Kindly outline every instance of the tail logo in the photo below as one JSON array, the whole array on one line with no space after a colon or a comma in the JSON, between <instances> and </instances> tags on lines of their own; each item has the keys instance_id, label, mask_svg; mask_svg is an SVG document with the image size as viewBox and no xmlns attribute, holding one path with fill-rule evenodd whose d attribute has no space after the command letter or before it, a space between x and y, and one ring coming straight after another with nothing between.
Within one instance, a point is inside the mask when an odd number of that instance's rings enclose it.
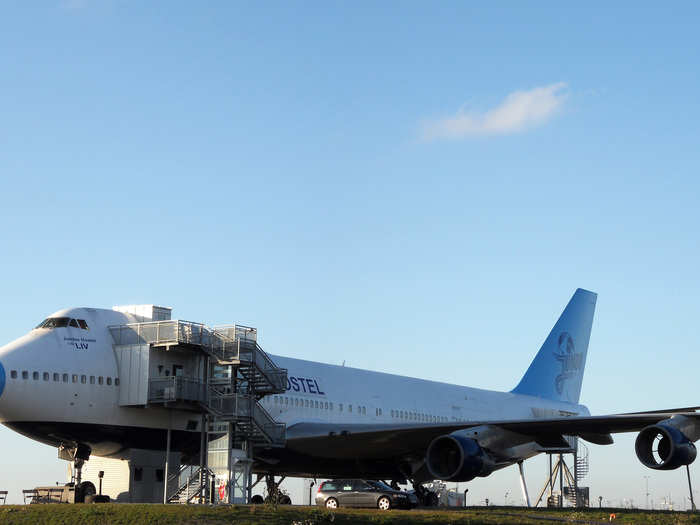
<instances>
[{"instance_id":1,"label":"tail logo","mask_svg":"<svg viewBox=\"0 0 700 525\"><path fill-rule=\"evenodd\" d=\"M558 351L553 353L554 357L561 363L561 372L555 377L555 387L560 396L563 392L565 382L571 378L582 369L583 363L583 353L577 352L575 350L574 340L568 332L562 332L558 338Z\"/></svg>"}]
</instances>

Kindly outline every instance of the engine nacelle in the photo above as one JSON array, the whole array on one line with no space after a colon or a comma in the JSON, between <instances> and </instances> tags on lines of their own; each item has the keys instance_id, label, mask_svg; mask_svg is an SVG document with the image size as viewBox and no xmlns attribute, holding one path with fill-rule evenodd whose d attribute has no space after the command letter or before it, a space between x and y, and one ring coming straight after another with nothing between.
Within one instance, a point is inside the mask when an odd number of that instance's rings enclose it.
<instances>
[{"instance_id":1,"label":"engine nacelle","mask_svg":"<svg viewBox=\"0 0 700 525\"><path fill-rule=\"evenodd\" d=\"M464 482L469 481L478 476L486 476L493 471L493 461L475 440L458 434L451 434L435 438L428 447L426 457L426 465L428 470L433 477L444 481Z\"/></svg>"},{"instance_id":2,"label":"engine nacelle","mask_svg":"<svg viewBox=\"0 0 700 525\"><path fill-rule=\"evenodd\" d=\"M642 464L652 469L667 470L672 470L691 463L695 460L697 454L695 445L677 428L662 423L644 428L639 434L635 443L636 454Z\"/></svg>"}]
</instances>

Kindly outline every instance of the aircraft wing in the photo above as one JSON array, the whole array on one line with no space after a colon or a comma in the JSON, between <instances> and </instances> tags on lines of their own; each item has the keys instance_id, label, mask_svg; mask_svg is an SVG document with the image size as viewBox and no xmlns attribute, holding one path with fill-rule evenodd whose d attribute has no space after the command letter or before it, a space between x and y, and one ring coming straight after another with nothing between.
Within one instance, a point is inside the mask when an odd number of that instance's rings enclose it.
<instances>
[{"instance_id":1,"label":"aircraft wing","mask_svg":"<svg viewBox=\"0 0 700 525\"><path fill-rule=\"evenodd\" d=\"M653 425L674 415L679 415L700 419L699 407L599 416L569 417L514 420L491 420L430 424L371 424L301 423L290 425L287 430L287 447L295 451L321 457L336 458L385 458L417 453L423 454L432 440L440 436L461 430L484 426L495 427L530 438L544 447L560 445L563 441L563 436L578 436L585 440L600 444L612 444L609 434L638 431L649 425Z\"/></svg>"}]
</instances>

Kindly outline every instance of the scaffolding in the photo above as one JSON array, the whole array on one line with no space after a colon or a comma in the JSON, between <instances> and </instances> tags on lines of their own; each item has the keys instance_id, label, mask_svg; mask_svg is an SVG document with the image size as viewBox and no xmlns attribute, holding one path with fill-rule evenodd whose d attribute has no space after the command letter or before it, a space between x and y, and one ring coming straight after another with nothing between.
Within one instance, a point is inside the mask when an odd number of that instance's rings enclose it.
<instances>
[{"instance_id":1,"label":"scaffolding","mask_svg":"<svg viewBox=\"0 0 700 525\"><path fill-rule=\"evenodd\" d=\"M259 345L255 328L239 325L229 325L211 328L200 323L178 320L163 320L114 326L110 327L122 384L119 405L135 407L160 407L197 413L200 418L200 455L198 468L185 473L182 467L173 475L178 477L177 491L164 495L164 502L247 502L250 498L250 481L254 447L283 447L286 441L286 426L274 419L258 401L266 395L285 392L287 384L287 370L278 367ZM167 429L166 458L170 450L171 429ZM169 466L166 461L165 474L167 480ZM209 443L217 444L210 452Z\"/></svg>"}]
</instances>

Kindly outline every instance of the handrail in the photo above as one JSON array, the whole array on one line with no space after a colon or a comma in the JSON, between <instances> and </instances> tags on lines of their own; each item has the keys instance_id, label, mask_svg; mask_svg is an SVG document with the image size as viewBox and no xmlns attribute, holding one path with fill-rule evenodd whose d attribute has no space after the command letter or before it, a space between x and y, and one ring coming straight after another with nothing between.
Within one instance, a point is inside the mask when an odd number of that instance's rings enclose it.
<instances>
[{"instance_id":1,"label":"handrail","mask_svg":"<svg viewBox=\"0 0 700 525\"><path fill-rule=\"evenodd\" d=\"M255 329L241 325L211 329L200 323L178 320L167 320L109 326L115 344L119 345L134 344L172 343L177 344L181 343L199 345L220 361L226 361L232 359L245 360L254 364L271 385L279 389L283 389L285 385L280 370L257 342ZM247 336L254 333L253 337Z\"/></svg>"}]
</instances>

